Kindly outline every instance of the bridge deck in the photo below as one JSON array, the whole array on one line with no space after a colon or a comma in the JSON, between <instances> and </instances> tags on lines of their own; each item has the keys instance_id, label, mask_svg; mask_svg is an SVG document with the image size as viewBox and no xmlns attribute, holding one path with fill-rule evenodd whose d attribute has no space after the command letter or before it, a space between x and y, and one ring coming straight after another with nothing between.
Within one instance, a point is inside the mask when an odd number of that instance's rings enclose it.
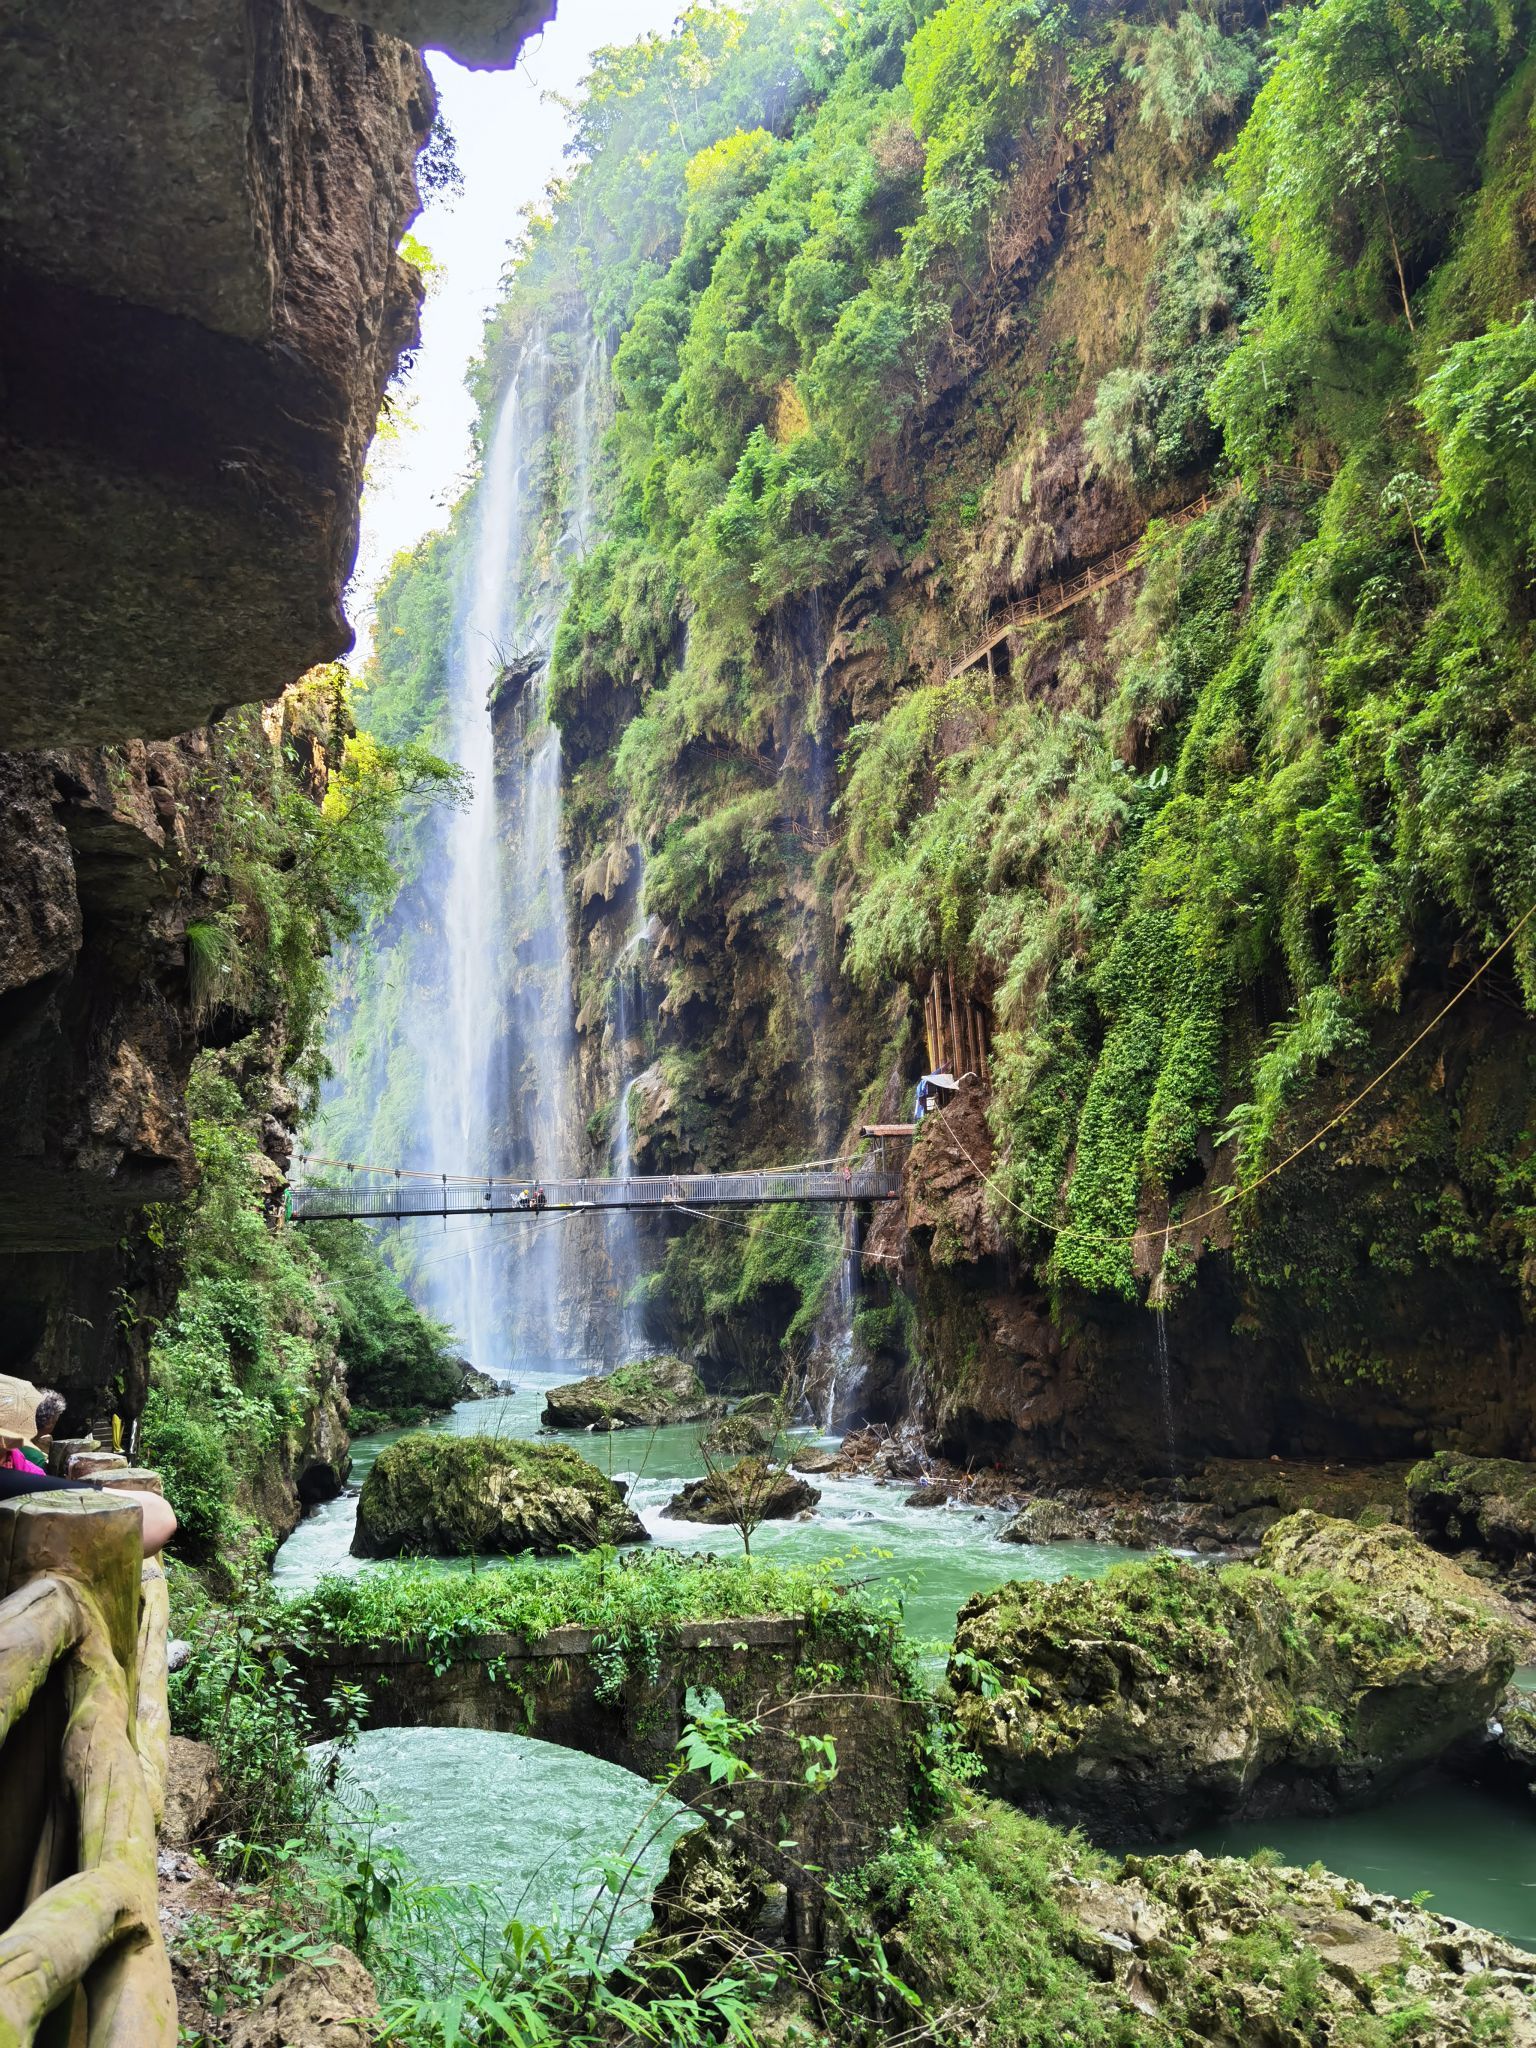
<instances>
[{"instance_id":1,"label":"bridge deck","mask_svg":"<svg viewBox=\"0 0 1536 2048\"><path fill-rule=\"evenodd\" d=\"M900 1169L896 1164L860 1163L849 1168L781 1168L742 1172L614 1178L547 1179L540 1182L392 1178L383 1186L307 1183L292 1188L290 1219L301 1223L335 1219L394 1220L530 1213L524 1190L542 1185L545 1213L596 1210L739 1207L788 1202L832 1204L889 1200L900 1192Z\"/></svg>"}]
</instances>

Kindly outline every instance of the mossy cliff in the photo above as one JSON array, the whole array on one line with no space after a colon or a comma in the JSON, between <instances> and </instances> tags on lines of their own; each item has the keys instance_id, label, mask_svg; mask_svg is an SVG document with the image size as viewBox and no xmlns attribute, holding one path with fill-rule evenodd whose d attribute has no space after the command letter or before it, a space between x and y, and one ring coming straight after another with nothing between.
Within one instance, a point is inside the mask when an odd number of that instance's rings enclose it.
<instances>
[{"instance_id":1,"label":"mossy cliff","mask_svg":"<svg viewBox=\"0 0 1536 2048\"><path fill-rule=\"evenodd\" d=\"M563 1445L413 1432L384 1448L372 1466L360 1497L353 1551L362 1557L416 1554L459 1556L498 1552L558 1555L562 1550L647 1540L644 1526L624 1504L622 1490L596 1467Z\"/></svg>"},{"instance_id":2,"label":"mossy cliff","mask_svg":"<svg viewBox=\"0 0 1536 2048\"><path fill-rule=\"evenodd\" d=\"M1225 2048L1390 2048L1393 2043L1468 2044L1488 2039L1521 2048L1536 2037L1531 2018L1532 1960L1510 1944L1332 1874L1188 1855L1112 1859L988 1799L968 1798L928 1836L900 1841L866 1873L858 1922L878 1933L897 1976L946 2017L947 2039L985 2041L989 2048L1054 2048L1065 2042L1116 2044L1116 2048L1182 2048L1199 2041ZM902 2023L892 2000L863 2033L843 2033L851 2048L869 2048Z\"/></svg>"},{"instance_id":3,"label":"mossy cliff","mask_svg":"<svg viewBox=\"0 0 1536 2048\"><path fill-rule=\"evenodd\" d=\"M66 1393L69 1429L143 1426L138 1450L162 1469L191 1554L205 1561L251 1534L286 1533L305 1504L334 1495L347 1475L346 1380L377 1401L380 1345L445 1389L444 1344L383 1272L363 1234L338 1226L316 1243L282 1227L282 1198L296 1124L324 1070L325 954L392 885L384 832L403 803L432 791L446 772L428 756L360 740L341 673L327 668L298 684L264 714L242 710L182 739L0 761L14 833L11 889L0 917L0 970L10 1026L0 1047L0 1128L9 1162L0 1196L0 1365Z\"/></svg>"},{"instance_id":4,"label":"mossy cliff","mask_svg":"<svg viewBox=\"0 0 1536 2048\"><path fill-rule=\"evenodd\" d=\"M1085 1822L1108 1841L1158 1837L1222 1815L1329 1811L1378 1800L1394 1783L1482 1736L1531 1636L1506 1610L1489 1611L1478 1585L1399 1528L1369 1530L1304 1512L1279 1523L1267 1534L1256 1563L1212 1569L1167 1557L1114 1569L1103 1580L1014 1584L975 1598L961 1613L949 1675L959 1726L983 1759L994 1787L1035 1810Z\"/></svg>"},{"instance_id":5,"label":"mossy cliff","mask_svg":"<svg viewBox=\"0 0 1536 2048\"><path fill-rule=\"evenodd\" d=\"M550 204L489 327L479 383L487 416L530 332L558 340L565 379L593 335L608 365L590 544L554 639L552 706L562 728L583 1105L595 1160L605 1157L626 1073L632 1157L655 1168L832 1152L862 1115L900 1113L922 1065L921 1002L941 970L985 1024L988 1076L952 1187L923 1189L869 1279L915 1296L916 1346L883 1379L921 1402L957 1451L1123 1465L1161 1463L1166 1435L1150 1299L1162 1306L1182 1452L1415 1455L1445 1444L1530 1456L1535 1368L1527 1325L1532 928L1536 827L1527 797L1532 549L1526 446L1535 282L1528 4L1320 0L1285 23L1234 0L1202 12L885 0L807 36L801 8L687 17L677 37L597 67L577 121L588 160ZM761 1374L811 1348L839 1249L815 1219L763 1218L748 1235L681 1228L657 1254L648 1314L657 1337ZM448 537L401 563L385 598L371 714L390 730L441 716ZM1003 633L999 614L1146 535L1131 569L1059 615ZM569 499L570 421L549 438L552 503ZM1345 1123L1262 1179L1402 1054ZM1347 140L1391 106L1369 178ZM991 630L990 659L950 671Z\"/></svg>"}]
</instances>

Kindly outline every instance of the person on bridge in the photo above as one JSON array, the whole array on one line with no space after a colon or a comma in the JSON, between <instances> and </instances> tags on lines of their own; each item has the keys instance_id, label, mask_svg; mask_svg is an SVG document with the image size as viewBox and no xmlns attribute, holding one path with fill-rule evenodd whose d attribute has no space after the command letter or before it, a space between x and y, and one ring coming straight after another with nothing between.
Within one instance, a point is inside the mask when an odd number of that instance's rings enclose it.
<instances>
[{"instance_id":1,"label":"person on bridge","mask_svg":"<svg viewBox=\"0 0 1536 2048\"><path fill-rule=\"evenodd\" d=\"M67 1406L62 1395L17 1377L0 1374L0 1474L0 1502L53 1491L107 1491L99 1481L61 1479L47 1475L48 1454L35 1439L50 1433ZM143 1555L149 1558L163 1549L177 1529L177 1519L169 1504L158 1494L139 1489L111 1488L114 1493L140 1509Z\"/></svg>"}]
</instances>

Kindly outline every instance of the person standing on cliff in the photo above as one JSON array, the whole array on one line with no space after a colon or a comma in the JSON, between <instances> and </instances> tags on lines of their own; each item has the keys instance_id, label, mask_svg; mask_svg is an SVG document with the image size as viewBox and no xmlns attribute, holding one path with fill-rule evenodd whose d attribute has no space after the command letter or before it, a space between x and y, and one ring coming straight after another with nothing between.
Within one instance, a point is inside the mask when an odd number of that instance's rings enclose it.
<instances>
[{"instance_id":1,"label":"person standing on cliff","mask_svg":"<svg viewBox=\"0 0 1536 2048\"><path fill-rule=\"evenodd\" d=\"M67 1406L61 1394L13 1376L0 1375L0 1503L34 1494L59 1491L105 1490L98 1481L53 1478L46 1473L47 1454L36 1441L39 1436L49 1435ZM177 1529L177 1519L169 1504L160 1495L139 1489L111 1488L114 1493L140 1509L143 1553L148 1558L163 1549Z\"/></svg>"}]
</instances>

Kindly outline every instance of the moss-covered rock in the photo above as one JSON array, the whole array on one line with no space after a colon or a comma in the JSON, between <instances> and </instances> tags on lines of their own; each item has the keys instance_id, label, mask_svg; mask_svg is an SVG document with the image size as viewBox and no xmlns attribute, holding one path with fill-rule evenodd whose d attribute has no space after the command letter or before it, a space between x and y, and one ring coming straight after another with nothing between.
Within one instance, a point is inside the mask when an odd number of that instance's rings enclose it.
<instances>
[{"instance_id":1,"label":"moss-covered rock","mask_svg":"<svg viewBox=\"0 0 1536 2048\"><path fill-rule=\"evenodd\" d=\"M1495 1562L1520 1587L1536 1590L1536 1465L1509 1460L1471 1457L1441 1452L1413 1467L1406 1483L1415 1528L1431 1543L1457 1549L1473 1549Z\"/></svg>"},{"instance_id":2,"label":"moss-covered rock","mask_svg":"<svg viewBox=\"0 0 1536 2048\"><path fill-rule=\"evenodd\" d=\"M496 1552L553 1555L568 1547L579 1549L647 1540L645 1529L614 1482L568 1446L486 1437L437 1435L421 1432L404 1436L381 1451L367 1476L359 1502L352 1552L365 1557L422 1554L457 1556Z\"/></svg>"},{"instance_id":3,"label":"moss-covered rock","mask_svg":"<svg viewBox=\"0 0 1536 2048\"><path fill-rule=\"evenodd\" d=\"M666 1354L628 1363L607 1376L594 1376L550 1390L541 1419L546 1427L603 1431L621 1427L653 1427L708 1419L723 1414L725 1403L707 1393L692 1366L684 1359Z\"/></svg>"},{"instance_id":4,"label":"moss-covered rock","mask_svg":"<svg viewBox=\"0 0 1536 2048\"><path fill-rule=\"evenodd\" d=\"M751 1500L753 1522L789 1518L814 1508L820 1499L820 1490L790 1470L766 1470L762 1457L744 1458L714 1474L686 1483L668 1503L665 1512L672 1518L725 1526L737 1521L737 1501Z\"/></svg>"},{"instance_id":5,"label":"moss-covered rock","mask_svg":"<svg viewBox=\"0 0 1536 2048\"><path fill-rule=\"evenodd\" d=\"M1275 1526L1256 1563L1215 1570L1166 1557L1118 1568L1097 1582L1014 1583L974 1599L962 1610L949 1672L961 1732L984 1758L992 1787L1027 1806L1081 1819L1108 1839L1163 1836L1219 1814L1331 1810L1367 1802L1463 1740L1481 1735L1509 1680L1524 1641L1517 1625L1489 1609L1467 1577L1395 1526L1373 1530L1303 1512Z\"/></svg>"},{"instance_id":6,"label":"moss-covered rock","mask_svg":"<svg viewBox=\"0 0 1536 2048\"><path fill-rule=\"evenodd\" d=\"M781 1406L765 1397L753 1397L742 1403L712 1426L705 1441L713 1451L726 1456L770 1455L783 1435Z\"/></svg>"},{"instance_id":7,"label":"moss-covered rock","mask_svg":"<svg viewBox=\"0 0 1536 2048\"><path fill-rule=\"evenodd\" d=\"M1198 2042L1235 2048L1387 2048L1393 2043L1466 2048L1479 2041L1536 2044L1536 1961L1505 1940L1331 1874L1198 1855L1111 1859L1053 1828L986 1799L966 1796L935 1829L897 1843L862 1872L851 1907L856 1926L880 1941L895 1973L946 2020L942 2039L997 2048L1046 2048L1068 2041L1117 2048L1183 2048Z\"/></svg>"}]
</instances>

